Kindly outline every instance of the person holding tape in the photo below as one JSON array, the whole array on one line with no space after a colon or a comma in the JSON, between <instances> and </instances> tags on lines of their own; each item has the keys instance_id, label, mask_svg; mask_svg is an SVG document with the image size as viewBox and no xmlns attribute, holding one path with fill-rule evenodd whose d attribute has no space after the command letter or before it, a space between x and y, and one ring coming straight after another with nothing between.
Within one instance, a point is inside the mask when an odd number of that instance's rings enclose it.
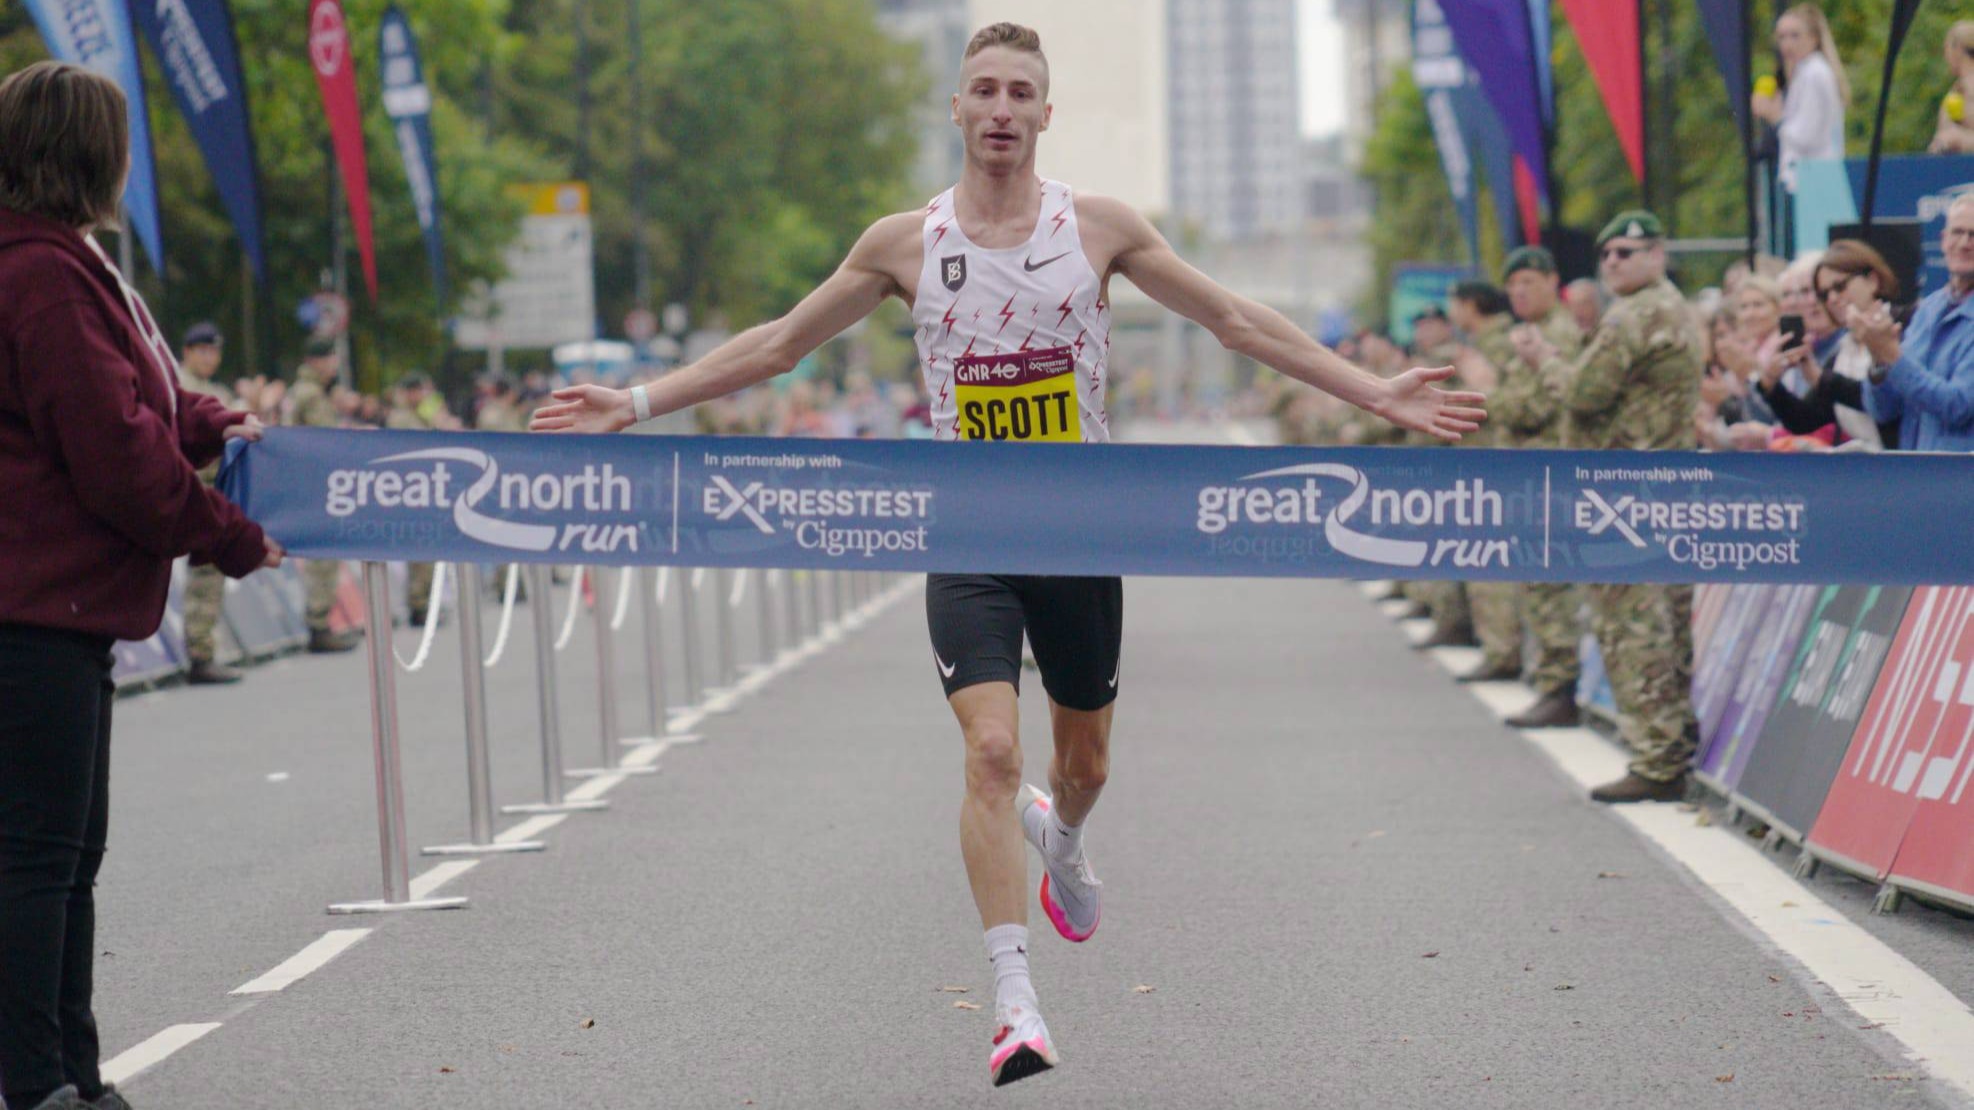
<instances>
[{"instance_id":1,"label":"person holding tape","mask_svg":"<svg viewBox=\"0 0 1974 1110\"><path fill-rule=\"evenodd\" d=\"M1147 219L1125 204L1036 177L1036 142L1050 124L1049 68L1034 30L1005 22L984 28L969 41L950 115L965 139L962 180L921 209L885 217L867 229L836 273L785 316L744 332L688 368L630 391L585 384L559 390L531 421L538 432L607 432L727 394L794 369L799 359L896 296L910 306L937 440L1099 444L1110 439L1106 398L1111 278L1122 275L1159 303L1206 326L1225 346L1408 429L1453 442L1478 428L1485 412L1480 394L1439 390L1451 367L1413 369L1387 381L1341 360L1274 311L1226 290L1182 261ZM997 1086L1046 1070L1058 1061L1029 975L1024 837L1043 854L1042 905L1060 935L1086 941L1099 924L1101 890L1083 846L1084 824L1106 781L1112 714L1120 680L1122 593L1120 579L935 573L926 585L933 660L964 740L966 792L961 811L962 852L995 975L998 1027L990 1053L990 1077ZM1023 633L1032 645L1051 708L1055 747L1048 794L1023 784L1017 708Z\"/></svg>"},{"instance_id":2,"label":"person holding tape","mask_svg":"<svg viewBox=\"0 0 1974 1110\"><path fill-rule=\"evenodd\" d=\"M92 237L98 227L114 226L129 166L128 102L116 83L81 66L42 61L0 81L0 1101L17 1110L128 1110L123 1098L101 1077L93 991L97 875L107 847L114 642L146 640L161 627L174 557L187 554L236 578L281 561L283 550L235 505L200 481L197 468L218 458L226 440L259 438L259 421L182 387L171 346L146 305Z\"/></svg>"}]
</instances>

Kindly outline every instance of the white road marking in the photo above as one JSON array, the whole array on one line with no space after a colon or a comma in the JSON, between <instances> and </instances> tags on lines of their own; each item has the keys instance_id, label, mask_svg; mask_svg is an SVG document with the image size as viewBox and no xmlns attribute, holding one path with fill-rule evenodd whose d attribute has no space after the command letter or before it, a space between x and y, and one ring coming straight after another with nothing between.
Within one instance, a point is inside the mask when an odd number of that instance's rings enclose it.
<instances>
[{"instance_id":1,"label":"white road marking","mask_svg":"<svg viewBox=\"0 0 1974 1110\"><path fill-rule=\"evenodd\" d=\"M408 884L410 897L414 900L428 898L440 887L478 866L481 861L476 859L450 861L438 864L420 875L413 877Z\"/></svg>"},{"instance_id":2,"label":"white road marking","mask_svg":"<svg viewBox=\"0 0 1974 1110\"><path fill-rule=\"evenodd\" d=\"M622 766L630 768L654 766L670 745L662 741L639 747L626 754L621 761Z\"/></svg>"},{"instance_id":3,"label":"white road marking","mask_svg":"<svg viewBox=\"0 0 1974 1110\"><path fill-rule=\"evenodd\" d=\"M538 835L555 827L567 819L568 814L543 814L528 819L494 836L495 843L510 843L534 839Z\"/></svg>"},{"instance_id":4,"label":"white road marking","mask_svg":"<svg viewBox=\"0 0 1974 1110\"><path fill-rule=\"evenodd\" d=\"M220 1027L221 1023L174 1024L100 1066L101 1077L106 1083L122 1084Z\"/></svg>"},{"instance_id":5,"label":"white road marking","mask_svg":"<svg viewBox=\"0 0 1974 1110\"><path fill-rule=\"evenodd\" d=\"M278 992L321 967L371 933L370 928L333 930L267 973L229 993L235 996ZM122 1084L222 1026L220 1022L173 1025L101 1065L100 1074L105 1082ZM700 742L701 736L684 734L706 716L705 707L680 710L667 725L668 736L628 753L623 761L626 766L652 765L671 745ZM842 638L834 627L797 650L784 655L740 685L749 694ZM427 898L440 887L476 867L480 859L442 862L409 882L412 899ZM527 840L564 822L568 814L544 814L528 819L496 835L498 844ZM923 580L913 576L858 610L858 616L866 621L922 585ZM570 800L592 800L623 782L625 775L615 774L592 778L566 794ZM287 781L287 772L269 773L268 782Z\"/></svg>"},{"instance_id":6,"label":"white road marking","mask_svg":"<svg viewBox=\"0 0 1974 1110\"><path fill-rule=\"evenodd\" d=\"M575 788L567 791L565 797L571 801L584 801L595 800L625 781L626 775L611 773L590 778Z\"/></svg>"},{"instance_id":7,"label":"white road marking","mask_svg":"<svg viewBox=\"0 0 1974 1110\"><path fill-rule=\"evenodd\" d=\"M326 964L371 933L369 928L332 930L265 974L231 991L231 995L265 994L280 991Z\"/></svg>"},{"instance_id":8,"label":"white road marking","mask_svg":"<svg viewBox=\"0 0 1974 1110\"><path fill-rule=\"evenodd\" d=\"M1454 675L1464 674L1478 667L1483 660L1483 652L1479 648L1459 646L1449 646L1430 649L1433 655L1442 666Z\"/></svg>"},{"instance_id":9,"label":"white road marking","mask_svg":"<svg viewBox=\"0 0 1974 1110\"><path fill-rule=\"evenodd\" d=\"M1922 969L1837 910L1746 842L1736 831L1697 823L1692 812L1670 803L1642 803L1611 807L1616 816L1656 845L1741 916L1769 942L1796 961L1811 978L1829 988L1868 1025L1882 1029L1904 1047L1908 1059L1964 1097L1974 1097L1974 1010ZM1596 731L1581 727L1518 731L1584 789L1622 777L1628 765L1625 755ZM1533 702L1534 691L1518 683L1470 684L1469 691L1498 717L1510 716ZM1444 653L1434 652L1444 666L1454 669Z\"/></svg>"}]
</instances>

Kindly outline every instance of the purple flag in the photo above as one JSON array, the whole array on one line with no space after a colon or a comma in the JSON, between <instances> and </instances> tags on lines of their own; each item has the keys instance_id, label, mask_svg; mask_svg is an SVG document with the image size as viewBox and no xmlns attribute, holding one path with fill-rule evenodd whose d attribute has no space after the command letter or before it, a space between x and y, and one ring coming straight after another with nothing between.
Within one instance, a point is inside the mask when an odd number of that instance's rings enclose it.
<instances>
[{"instance_id":1,"label":"purple flag","mask_svg":"<svg viewBox=\"0 0 1974 1110\"><path fill-rule=\"evenodd\" d=\"M1727 98L1741 133L1746 134L1752 89L1749 73L1749 42L1743 0L1697 0L1699 11L1719 70L1726 87Z\"/></svg>"},{"instance_id":2,"label":"purple flag","mask_svg":"<svg viewBox=\"0 0 1974 1110\"><path fill-rule=\"evenodd\" d=\"M1547 205L1550 193L1540 79L1527 0L1449 0L1441 5L1463 59L1479 74L1481 87L1507 132L1512 152L1524 161L1533 176L1540 199Z\"/></svg>"}]
</instances>

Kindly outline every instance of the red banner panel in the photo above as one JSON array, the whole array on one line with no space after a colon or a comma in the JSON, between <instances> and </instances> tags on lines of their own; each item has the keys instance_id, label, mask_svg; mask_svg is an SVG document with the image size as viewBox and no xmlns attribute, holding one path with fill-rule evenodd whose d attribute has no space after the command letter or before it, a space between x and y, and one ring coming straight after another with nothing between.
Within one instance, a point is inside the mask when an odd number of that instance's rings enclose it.
<instances>
[{"instance_id":1,"label":"red banner panel","mask_svg":"<svg viewBox=\"0 0 1974 1110\"><path fill-rule=\"evenodd\" d=\"M1968 860L1953 861L1946 837L1974 826L1968 819L1974 803L1962 805L1974 764L1968 747L1974 731L1974 587L1929 587L1916 590L1841 768L1808 840L1815 848L1884 879L1898 862L1934 877L1971 876ZM1915 843L1910 857L1901 847L1910 829L1918 832L1923 818L1925 848ZM1964 830L1959 843L1964 858L1968 842Z\"/></svg>"}]
</instances>

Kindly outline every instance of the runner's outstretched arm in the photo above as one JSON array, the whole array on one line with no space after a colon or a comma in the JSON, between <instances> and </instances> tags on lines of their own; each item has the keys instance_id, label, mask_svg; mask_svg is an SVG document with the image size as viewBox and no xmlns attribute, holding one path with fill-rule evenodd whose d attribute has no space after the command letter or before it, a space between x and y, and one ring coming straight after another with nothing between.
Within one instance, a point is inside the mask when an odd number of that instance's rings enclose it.
<instances>
[{"instance_id":1,"label":"runner's outstretched arm","mask_svg":"<svg viewBox=\"0 0 1974 1110\"><path fill-rule=\"evenodd\" d=\"M1279 312L1230 291L1181 259L1152 224L1130 206L1108 198L1088 197L1085 202L1096 222L1118 238L1114 267L1153 300L1209 329L1222 345L1400 426L1456 442L1463 433L1476 431L1485 415L1483 394L1472 392L1451 392L1434 388L1432 383L1452 377L1453 367L1415 369L1388 380L1358 368L1307 336Z\"/></svg>"},{"instance_id":2,"label":"runner's outstretched arm","mask_svg":"<svg viewBox=\"0 0 1974 1110\"><path fill-rule=\"evenodd\" d=\"M658 416L734 392L793 369L803 357L871 313L888 296L899 291L893 266L902 227L915 247L922 217L917 212L884 218L867 230L835 273L784 316L738 334L690 366L647 386L652 417ZM553 391L554 402L535 411L530 423L530 431L598 433L618 432L637 422L630 390L596 385L579 385Z\"/></svg>"}]
</instances>

